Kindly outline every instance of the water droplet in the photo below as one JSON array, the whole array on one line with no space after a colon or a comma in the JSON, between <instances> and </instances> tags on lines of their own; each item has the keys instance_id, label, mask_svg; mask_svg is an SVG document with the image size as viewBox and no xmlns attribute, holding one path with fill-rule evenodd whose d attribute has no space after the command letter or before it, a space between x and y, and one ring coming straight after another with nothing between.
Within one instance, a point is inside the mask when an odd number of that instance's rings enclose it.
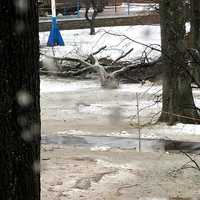
<instances>
[{"instance_id":1,"label":"water droplet","mask_svg":"<svg viewBox=\"0 0 200 200\"><path fill-rule=\"evenodd\" d=\"M26 130L22 132L21 137L22 137L24 141L30 142L33 138L33 136L31 132L32 131Z\"/></svg>"},{"instance_id":2,"label":"water droplet","mask_svg":"<svg viewBox=\"0 0 200 200\"><path fill-rule=\"evenodd\" d=\"M17 119L18 124L22 127L25 127L27 124L27 118L24 116L19 116Z\"/></svg>"},{"instance_id":3,"label":"water droplet","mask_svg":"<svg viewBox=\"0 0 200 200\"><path fill-rule=\"evenodd\" d=\"M40 126L37 124L33 124L30 129L32 135L34 136L35 135L39 135L40 133Z\"/></svg>"},{"instance_id":4,"label":"water droplet","mask_svg":"<svg viewBox=\"0 0 200 200\"><path fill-rule=\"evenodd\" d=\"M40 171L40 161L36 160L35 162L34 160L33 166L33 170L37 173L41 172Z\"/></svg>"},{"instance_id":5,"label":"water droplet","mask_svg":"<svg viewBox=\"0 0 200 200\"><path fill-rule=\"evenodd\" d=\"M24 22L22 20L18 20L17 22L16 20L15 28L17 33L19 34L23 32L25 28Z\"/></svg>"},{"instance_id":6,"label":"water droplet","mask_svg":"<svg viewBox=\"0 0 200 200\"><path fill-rule=\"evenodd\" d=\"M28 1L26 0L15 0L15 6L17 11L20 12L26 12L28 9Z\"/></svg>"},{"instance_id":7,"label":"water droplet","mask_svg":"<svg viewBox=\"0 0 200 200\"><path fill-rule=\"evenodd\" d=\"M19 91L17 94L17 100L19 105L23 107L29 106L32 102L32 96L26 91Z\"/></svg>"}]
</instances>

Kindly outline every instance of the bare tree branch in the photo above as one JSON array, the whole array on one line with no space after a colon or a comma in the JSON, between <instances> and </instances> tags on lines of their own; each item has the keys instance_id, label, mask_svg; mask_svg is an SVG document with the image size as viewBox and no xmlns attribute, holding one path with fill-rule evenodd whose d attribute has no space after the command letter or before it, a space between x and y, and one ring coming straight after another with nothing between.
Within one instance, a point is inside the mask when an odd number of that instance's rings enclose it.
<instances>
[{"instance_id":1,"label":"bare tree branch","mask_svg":"<svg viewBox=\"0 0 200 200\"><path fill-rule=\"evenodd\" d=\"M128 55L133 51L133 48L130 49L130 50L123 54L115 60L111 63L113 64L124 58Z\"/></svg>"}]
</instances>

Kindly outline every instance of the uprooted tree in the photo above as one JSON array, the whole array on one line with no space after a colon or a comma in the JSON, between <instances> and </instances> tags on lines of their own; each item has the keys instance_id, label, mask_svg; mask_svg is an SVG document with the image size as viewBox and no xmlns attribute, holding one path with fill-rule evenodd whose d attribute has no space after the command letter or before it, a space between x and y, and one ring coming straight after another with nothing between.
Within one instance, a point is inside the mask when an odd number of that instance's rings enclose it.
<instances>
[{"instance_id":1,"label":"uprooted tree","mask_svg":"<svg viewBox=\"0 0 200 200\"><path fill-rule=\"evenodd\" d=\"M133 51L133 48L129 49L128 51L123 53L118 57L115 60L104 58L97 59L96 54L106 49L105 45L85 58L83 57L68 57L66 56L62 57L50 56L43 53L40 54L45 58L50 59L56 63L57 70L49 70L47 65L42 65L41 72L42 74L57 75L64 77L87 77L88 74L92 73L94 76L96 73L99 78L101 86L108 89L114 89L119 87L119 84L122 79L129 82L141 82L145 80L150 80L148 79L155 80L162 72L162 67L160 58L153 60L148 60L148 56L145 48L144 53L141 57L136 58L130 62L121 60L128 55ZM147 45L146 44L147 48L154 49L153 47Z\"/></svg>"},{"instance_id":2,"label":"uprooted tree","mask_svg":"<svg viewBox=\"0 0 200 200\"><path fill-rule=\"evenodd\" d=\"M73 63L78 63L78 65L75 65L75 69L73 70L72 64L70 64L70 70L64 72L60 72L63 74L61 75L71 76L75 76L80 75L84 73L89 73L87 72L93 71L97 73L99 77L100 81L102 87L111 89L118 88L119 84L119 74L127 70L129 68L125 67L123 68L121 67L118 69L111 72L106 71L106 68L109 68L109 66L103 66L103 65L99 63L98 59L95 57L93 56L102 50L106 48L106 46L105 46L101 48L96 52L90 55L89 56L87 59L80 58L64 57L55 57L48 56L44 54L43 55L51 59L57 60L60 61L68 61ZM133 50L131 49L126 54L130 53ZM56 72L56 74L59 74L59 72ZM80 66L82 65L83 67ZM77 69L78 67L78 71Z\"/></svg>"}]
</instances>

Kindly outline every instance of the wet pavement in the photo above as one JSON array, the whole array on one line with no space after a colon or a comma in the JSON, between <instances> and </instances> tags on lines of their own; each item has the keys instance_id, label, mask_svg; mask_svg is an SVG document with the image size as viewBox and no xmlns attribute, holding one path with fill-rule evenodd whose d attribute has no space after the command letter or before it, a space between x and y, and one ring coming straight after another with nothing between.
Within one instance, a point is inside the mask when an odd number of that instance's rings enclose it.
<instances>
[{"instance_id":1,"label":"wet pavement","mask_svg":"<svg viewBox=\"0 0 200 200\"><path fill-rule=\"evenodd\" d=\"M139 150L139 145L142 152L179 152L183 151L185 152L199 154L200 152L200 142L191 142L185 141L171 140L159 139L141 138L140 140L137 138L118 137L114 136L103 136L79 135L81 136L75 135L77 136L71 135L46 135L42 137L42 144L49 144L64 145L76 147L85 147L101 149L112 149L110 148L128 149Z\"/></svg>"}]
</instances>

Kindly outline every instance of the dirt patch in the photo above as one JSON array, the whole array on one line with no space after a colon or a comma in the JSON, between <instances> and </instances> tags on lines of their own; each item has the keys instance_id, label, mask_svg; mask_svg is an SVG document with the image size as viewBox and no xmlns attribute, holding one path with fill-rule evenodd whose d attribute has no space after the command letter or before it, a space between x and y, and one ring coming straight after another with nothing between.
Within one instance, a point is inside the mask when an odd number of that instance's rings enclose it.
<instances>
[{"instance_id":1,"label":"dirt patch","mask_svg":"<svg viewBox=\"0 0 200 200\"><path fill-rule=\"evenodd\" d=\"M42 200L57 199L63 200L72 199L94 199L105 200L117 199L121 200L138 199L175 199L179 197L179 199L198 199L200 192L200 175L199 171L192 169L185 169L177 171L176 175L172 175L171 171L180 167L189 160L184 155L176 154L141 153L140 153L115 149L104 152L93 152L88 149L78 148L56 148L52 151L42 151L42 157L50 157L50 159L42 161Z\"/></svg>"}]
</instances>

